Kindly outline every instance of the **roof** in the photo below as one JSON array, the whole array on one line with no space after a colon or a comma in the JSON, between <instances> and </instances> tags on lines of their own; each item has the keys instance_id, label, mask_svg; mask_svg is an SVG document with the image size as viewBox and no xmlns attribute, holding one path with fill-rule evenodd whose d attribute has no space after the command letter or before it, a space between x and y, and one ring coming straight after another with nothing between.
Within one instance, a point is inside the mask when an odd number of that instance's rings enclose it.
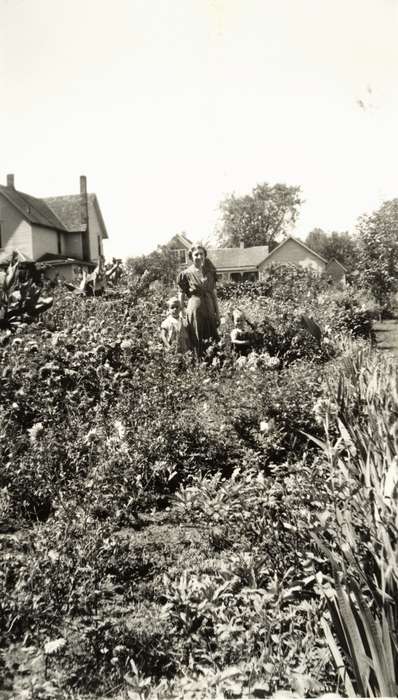
<instances>
[{"instance_id":1,"label":"roof","mask_svg":"<svg viewBox=\"0 0 398 700\"><path fill-rule=\"evenodd\" d=\"M64 261L73 262L78 262L82 263L81 259L80 261L79 261L69 257L63 255L51 253L46 253L38 258L36 262L52 262L57 261L66 262Z\"/></svg>"},{"instance_id":2,"label":"roof","mask_svg":"<svg viewBox=\"0 0 398 700\"><path fill-rule=\"evenodd\" d=\"M62 221L58 217L56 213L50 208L45 200L36 198L10 187L0 185L0 192L30 223L62 231L66 231L67 229Z\"/></svg>"},{"instance_id":3,"label":"roof","mask_svg":"<svg viewBox=\"0 0 398 700\"><path fill-rule=\"evenodd\" d=\"M82 267L93 267L96 265L88 261L84 261L73 258L67 257L60 255L50 253L46 253L39 258L36 262L37 265L44 268L49 267L54 267L68 265L78 265Z\"/></svg>"},{"instance_id":4,"label":"roof","mask_svg":"<svg viewBox=\"0 0 398 700\"><path fill-rule=\"evenodd\" d=\"M49 197L43 200L63 223L69 232L81 232L86 230L87 226L81 223L81 194L72 195ZM108 235L96 195L93 193L87 194L89 204L93 204L101 224L103 231L103 238L108 238Z\"/></svg>"},{"instance_id":5,"label":"roof","mask_svg":"<svg viewBox=\"0 0 398 700\"><path fill-rule=\"evenodd\" d=\"M44 198L40 199L19 191L12 187L0 185L0 192L23 216L28 221L32 224L41 226L55 230L65 232L75 233L86 231L87 225L81 223L81 194ZM103 231L102 238L108 238L107 232L96 195L93 193L87 195L89 203L92 203L95 209Z\"/></svg>"},{"instance_id":6,"label":"roof","mask_svg":"<svg viewBox=\"0 0 398 700\"><path fill-rule=\"evenodd\" d=\"M347 272L347 268L339 261L335 258L333 258L329 260L327 264L327 267L331 267L332 265L336 266L340 268L345 272Z\"/></svg>"},{"instance_id":7,"label":"roof","mask_svg":"<svg viewBox=\"0 0 398 700\"><path fill-rule=\"evenodd\" d=\"M167 246L171 247L181 245L189 250L192 246L192 242L182 233L176 233L168 243Z\"/></svg>"},{"instance_id":8,"label":"roof","mask_svg":"<svg viewBox=\"0 0 398 700\"><path fill-rule=\"evenodd\" d=\"M208 249L207 252L208 257L215 266L217 270L222 269L247 268L255 268L267 258L268 254L268 246L253 246L245 248L236 247L232 248L226 248Z\"/></svg>"},{"instance_id":9,"label":"roof","mask_svg":"<svg viewBox=\"0 0 398 700\"><path fill-rule=\"evenodd\" d=\"M178 238L182 241L187 248L191 248L193 244L183 233L178 233L180 234L176 234Z\"/></svg>"},{"instance_id":10,"label":"roof","mask_svg":"<svg viewBox=\"0 0 398 700\"><path fill-rule=\"evenodd\" d=\"M67 230L71 232L80 232L86 230L86 224L81 224L81 194L74 195L51 197L46 198L43 200L64 224ZM87 195L88 197L92 197L92 195Z\"/></svg>"},{"instance_id":11,"label":"roof","mask_svg":"<svg viewBox=\"0 0 398 700\"><path fill-rule=\"evenodd\" d=\"M270 252L267 259L271 258L274 254L276 252L279 250L290 240L294 241L297 244L326 264L328 261L317 253L307 246L300 240L292 236L289 236L285 239L277 246Z\"/></svg>"}]
</instances>

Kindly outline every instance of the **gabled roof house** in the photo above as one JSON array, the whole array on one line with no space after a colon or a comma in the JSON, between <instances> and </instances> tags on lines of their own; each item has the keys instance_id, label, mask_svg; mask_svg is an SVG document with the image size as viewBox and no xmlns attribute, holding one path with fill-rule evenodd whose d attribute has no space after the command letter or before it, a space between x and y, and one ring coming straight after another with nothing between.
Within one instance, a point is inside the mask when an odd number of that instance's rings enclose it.
<instances>
[{"instance_id":1,"label":"gabled roof house","mask_svg":"<svg viewBox=\"0 0 398 700\"><path fill-rule=\"evenodd\" d=\"M274 247L262 246L244 247L243 241L239 247L207 249L207 255L216 267L218 280L227 281L254 281L266 277L268 268L277 265L291 264L312 270L317 274L325 273L330 275L334 281L345 281L345 267L336 261L328 261L296 238L290 236ZM182 266L188 263L188 251L192 244L185 236L176 235L168 245L174 250Z\"/></svg>"},{"instance_id":2,"label":"gabled roof house","mask_svg":"<svg viewBox=\"0 0 398 700\"><path fill-rule=\"evenodd\" d=\"M71 195L45 198L37 198L15 189L14 175L7 175L7 185L0 185L0 254L15 250L27 260L42 264L48 276L53 276L58 273L69 280L83 266L91 267L103 253L103 240L109 238L96 195L87 191L87 183L85 175L80 177L80 193Z\"/></svg>"}]
</instances>

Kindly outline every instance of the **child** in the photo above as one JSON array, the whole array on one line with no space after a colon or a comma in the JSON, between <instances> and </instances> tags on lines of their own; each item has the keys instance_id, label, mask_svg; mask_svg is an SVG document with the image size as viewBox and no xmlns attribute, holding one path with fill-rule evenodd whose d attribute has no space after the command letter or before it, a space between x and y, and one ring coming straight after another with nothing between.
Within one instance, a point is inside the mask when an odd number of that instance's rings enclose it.
<instances>
[{"instance_id":1,"label":"child","mask_svg":"<svg viewBox=\"0 0 398 700\"><path fill-rule=\"evenodd\" d=\"M172 297L167 301L168 311L168 315L162 323L161 326L161 338L165 346L168 351L174 350L176 352L185 352L187 349L187 333L181 317L181 304L177 297Z\"/></svg>"},{"instance_id":2,"label":"child","mask_svg":"<svg viewBox=\"0 0 398 700\"><path fill-rule=\"evenodd\" d=\"M244 330L247 320L243 312L238 309L234 309L232 313L234 327L230 334L232 346L233 350L239 355L244 356L248 355L252 349L253 334L249 331Z\"/></svg>"}]
</instances>

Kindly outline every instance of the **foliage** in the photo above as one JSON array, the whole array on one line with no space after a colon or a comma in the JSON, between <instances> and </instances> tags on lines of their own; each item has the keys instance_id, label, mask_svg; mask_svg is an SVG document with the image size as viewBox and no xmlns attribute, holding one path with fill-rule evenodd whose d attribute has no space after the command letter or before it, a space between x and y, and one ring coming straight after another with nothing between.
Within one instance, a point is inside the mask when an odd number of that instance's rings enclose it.
<instances>
[{"instance_id":1,"label":"foliage","mask_svg":"<svg viewBox=\"0 0 398 700\"><path fill-rule=\"evenodd\" d=\"M300 188L279 183L272 186L266 183L256 185L250 194L238 198L233 194L228 196L220 205L222 213L222 228L218 238L222 247L230 247L239 246L240 241L244 241L245 246L269 245L277 236L285 235L297 217L299 208L302 202L300 195Z\"/></svg>"},{"instance_id":2,"label":"foliage","mask_svg":"<svg viewBox=\"0 0 398 700\"><path fill-rule=\"evenodd\" d=\"M360 246L360 254L358 264L360 272L360 280L363 285L370 289L378 303L384 307L390 307L393 295L397 291L398 273L398 199L394 199L383 204L379 210L368 216L364 216L359 220L358 227Z\"/></svg>"},{"instance_id":3,"label":"foliage","mask_svg":"<svg viewBox=\"0 0 398 700\"><path fill-rule=\"evenodd\" d=\"M293 266L274 267L265 281L239 284L227 284L220 286L218 293L224 315L230 318L233 308L240 308L265 338L265 346L268 352L279 357L285 366L298 359L310 359L315 358L319 361L330 359L333 355L336 341L343 335L349 334L354 337L372 338L372 321L379 316L379 307L360 291L330 286L327 279ZM321 331L322 343L317 342L312 333L308 333L308 325L303 322L304 315L318 325Z\"/></svg>"},{"instance_id":4,"label":"foliage","mask_svg":"<svg viewBox=\"0 0 398 700\"><path fill-rule=\"evenodd\" d=\"M333 541L322 530L315 539L330 561L333 577L324 588L329 614L322 623L336 667L342 678L348 695L366 697L396 696L398 686L398 641L397 632L398 610L398 550L397 546L398 524L397 492L398 486L398 446L396 426L398 403L397 375L395 365L373 360L364 361L360 355L356 361L347 366L347 372L341 376L336 397L338 405L338 441L331 440L329 435L330 415L325 416L326 441L321 445L328 461L337 525Z\"/></svg>"},{"instance_id":5,"label":"foliage","mask_svg":"<svg viewBox=\"0 0 398 700\"><path fill-rule=\"evenodd\" d=\"M319 228L314 228L307 236L305 240L305 244L327 260L335 259L344 265L349 273L358 270L358 241L347 232L335 232L327 233Z\"/></svg>"},{"instance_id":6,"label":"foliage","mask_svg":"<svg viewBox=\"0 0 398 700\"><path fill-rule=\"evenodd\" d=\"M152 280L159 280L167 284L172 284L175 280L179 268L180 262L171 249L166 246L158 246L158 248L150 254L136 257L131 257L127 258L126 263L127 271L136 276L140 276L147 270Z\"/></svg>"},{"instance_id":7,"label":"foliage","mask_svg":"<svg viewBox=\"0 0 398 700\"><path fill-rule=\"evenodd\" d=\"M23 282L19 281L18 272L18 261L11 260L11 261L6 271L0 269L0 330L4 330L13 331L21 323L28 324L32 323L38 316L48 310L51 306L53 302L52 298L43 298L41 294L41 288L34 283L30 278Z\"/></svg>"},{"instance_id":8,"label":"foliage","mask_svg":"<svg viewBox=\"0 0 398 700\"><path fill-rule=\"evenodd\" d=\"M53 307L34 326L18 326L14 335L4 334L0 352L0 523L2 542L0 573L0 670L13 691L30 683L37 697L78 692L111 695L115 692L164 697L211 692L271 693L286 687L299 694L336 690L338 683L321 625L325 603L320 582L332 580L331 566L312 540L326 511L328 534L338 540L327 466L307 436L323 439L322 418L328 413L330 440L337 441L338 427L333 418L351 409L361 413L362 393L358 391L345 401L332 381L342 371L353 380L359 360L352 361L352 336L366 327L361 297L330 288L323 280L300 273L287 275L274 271L265 285L228 289L220 302L226 321L221 342L210 348L204 363L194 364L189 356L166 354L157 336L165 304L160 293L148 289L149 274L138 278L127 275L115 298L80 297L56 288ZM259 347L249 358L235 358L229 346L229 312L238 303L258 327ZM314 321L303 328L303 314Z\"/></svg>"}]
</instances>

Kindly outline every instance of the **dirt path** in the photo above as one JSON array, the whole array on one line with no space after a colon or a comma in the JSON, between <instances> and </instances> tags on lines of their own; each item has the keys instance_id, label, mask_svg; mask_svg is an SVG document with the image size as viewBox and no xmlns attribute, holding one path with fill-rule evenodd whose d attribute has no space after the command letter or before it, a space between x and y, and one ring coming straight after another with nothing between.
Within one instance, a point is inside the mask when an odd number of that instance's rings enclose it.
<instances>
[{"instance_id":1,"label":"dirt path","mask_svg":"<svg viewBox=\"0 0 398 700\"><path fill-rule=\"evenodd\" d=\"M390 319L386 319L382 321L374 323L373 328L376 335L376 344L379 349L387 351L397 358L398 356L398 317Z\"/></svg>"}]
</instances>

